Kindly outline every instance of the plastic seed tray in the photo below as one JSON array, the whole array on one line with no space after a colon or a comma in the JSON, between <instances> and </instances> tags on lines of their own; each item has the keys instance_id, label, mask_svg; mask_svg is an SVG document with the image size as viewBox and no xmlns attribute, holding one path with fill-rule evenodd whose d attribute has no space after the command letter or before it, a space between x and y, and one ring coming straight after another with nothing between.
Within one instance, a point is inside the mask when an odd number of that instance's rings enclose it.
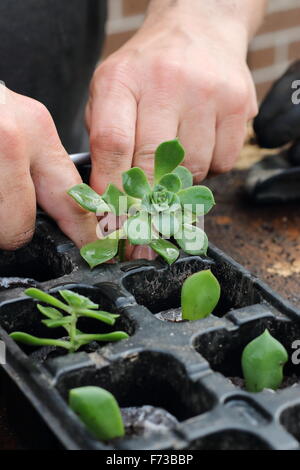
<instances>
[{"instance_id":1,"label":"plastic seed tray","mask_svg":"<svg viewBox=\"0 0 300 470\"><path fill-rule=\"evenodd\" d=\"M243 348L266 328L286 347L291 358L293 341L300 339L300 312L274 293L268 287L215 247L210 247L208 258L182 256L171 268L160 260L150 262L142 261L105 265L90 271L81 259L77 249L68 241L48 219L39 216L35 238L29 246L15 253L1 253L0 310L0 336L7 344L7 362L2 366L1 387L5 388L8 409L20 434L29 447L49 447L62 446L69 449L148 449L159 450L182 449L196 450L209 449L300 449L300 387L297 383L300 367L289 362L285 368L286 387L276 392L266 390L257 394L248 393L242 388L240 360ZM29 284L54 292L63 287L88 296L106 310L121 314L115 327L129 332L130 338L114 344L93 344L85 350L71 355L47 354L42 363L32 348L18 345L7 334L16 330L46 337L55 332L57 338L64 336L62 331L48 329L41 324L40 315L33 300L24 297L23 291ZM85 385L98 385L112 392L122 408L149 406L165 410L175 418L169 426L148 428L139 434L129 433L124 438L108 443L100 442L93 438L77 416L67 406L68 389ZM192 322L179 322L180 292L184 280L192 273L211 268L222 286L222 297L213 315L203 320ZM84 331L92 333L106 331L106 327L85 319Z\"/></svg>"}]
</instances>

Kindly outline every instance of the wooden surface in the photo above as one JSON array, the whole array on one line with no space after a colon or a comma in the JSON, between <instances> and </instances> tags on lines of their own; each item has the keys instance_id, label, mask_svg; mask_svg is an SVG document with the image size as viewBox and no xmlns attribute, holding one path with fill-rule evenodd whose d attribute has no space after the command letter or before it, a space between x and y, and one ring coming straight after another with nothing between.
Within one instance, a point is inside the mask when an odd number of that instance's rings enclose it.
<instances>
[{"instance_id":1,"label":"wooden surface","mask_svg":"<svg viewBox=\"0 0 300 470\"><path fill-rule=\"evenodd\" d=\"M250 202L246 197L244 191L244 184L249 167L264 156L273 152L261 150L250 144L246 145L235 170L229 174L220 176L210 179L207 183L214 192L217 204L213 210L205 217L205 229L211 242L230 255L237 261L270 285L274 290L300 308L300 216L299 201L294 203L258 206Z\"/></svg>"}]
</instances>

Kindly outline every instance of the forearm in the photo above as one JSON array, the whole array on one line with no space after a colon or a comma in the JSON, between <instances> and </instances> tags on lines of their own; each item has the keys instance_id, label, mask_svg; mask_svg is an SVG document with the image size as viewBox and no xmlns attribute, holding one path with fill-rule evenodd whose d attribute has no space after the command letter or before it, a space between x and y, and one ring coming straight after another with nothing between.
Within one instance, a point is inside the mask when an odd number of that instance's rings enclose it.
<instances>
[{"instance_id":1,"label":"forearm","mask_svg":"<svg viewBox=\"0 0 300 470\"><path fill-rule=\"evenodd\" d=\"M233 23L241 25L245 30L249 42L262 22L264 16L267 4L267 0L151 0L148 11L146 22L156 17L158 19L162 16L169 16L171 21L179 17L185 23L185 19L189 19L193 18L199 25L203 21L210 22L212 18L219 19L224 22L228 22L229 26Z\"/></svg>"}]
</instances>

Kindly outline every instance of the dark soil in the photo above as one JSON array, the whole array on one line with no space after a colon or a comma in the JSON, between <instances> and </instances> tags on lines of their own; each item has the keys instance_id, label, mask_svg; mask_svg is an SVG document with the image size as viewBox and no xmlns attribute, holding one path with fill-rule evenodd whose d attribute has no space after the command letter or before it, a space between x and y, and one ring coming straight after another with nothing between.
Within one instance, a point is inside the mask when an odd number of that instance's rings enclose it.
<instances>
[{"instance_id":1,"label":"dark soil","mask_svg":"<svg viewBox=\"0 0 300 470\"><path fill-rule=\"evenodd\" d=\"M35 350L30 354L30 358L36 363L43 364L46 360L51 359L62 356L68 354L68 351L64 348L53 346L45 346L39 348ZM99 344L94 341L79 349L79 351L84 351L88 353L94 352L95 350L99 348ZM68 340L68 337L63 337L59 340Z\"/></svg>"},{"instance_id":2,"label":"dark soil","mask_svg":"<svg viewBox=\"0 0 300 470\"><path fill-rule=\"evenodd\" d=\"M294 375L284 377L284 379L281 385L278 390L281 390L290 387L294 385L298 385L300 383L300 379L296 374L292 374ZM245 386L245 382L243 378L237 377L228 377L228 378L233 384L235 386L243 390L246 390Z\"/></svg>"}]
</instances>

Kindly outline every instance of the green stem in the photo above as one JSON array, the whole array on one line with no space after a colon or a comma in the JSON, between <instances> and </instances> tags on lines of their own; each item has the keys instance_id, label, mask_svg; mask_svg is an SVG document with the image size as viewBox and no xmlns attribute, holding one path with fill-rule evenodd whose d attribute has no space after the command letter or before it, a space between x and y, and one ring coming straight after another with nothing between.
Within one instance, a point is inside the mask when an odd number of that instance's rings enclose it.
<instances>
[{"instance_id":1,"label":"green stem","mask_svg":"<svg viewBox=\"0 0 300 470\"><path fill-rule=\"evenodd\" d=\"M125 252L126 248L126 239L121 239L119 242L119 258L120 262L122 262L126 261L126 256Z\"/></svg>"},{"instance_id":2,"label":"green stem","mask_svg":"<svg viewBox=\"0 0 300 470\"><path fill-rule=\"evenodd\" d=\"M71 347L69 351L71 353L72 351L72 353L76 351L76 332L77 318L75 314L72 314L72 318L70 326L70 331L69 333L70 337L70 341Z\"/></svg>"}]
</instances>

